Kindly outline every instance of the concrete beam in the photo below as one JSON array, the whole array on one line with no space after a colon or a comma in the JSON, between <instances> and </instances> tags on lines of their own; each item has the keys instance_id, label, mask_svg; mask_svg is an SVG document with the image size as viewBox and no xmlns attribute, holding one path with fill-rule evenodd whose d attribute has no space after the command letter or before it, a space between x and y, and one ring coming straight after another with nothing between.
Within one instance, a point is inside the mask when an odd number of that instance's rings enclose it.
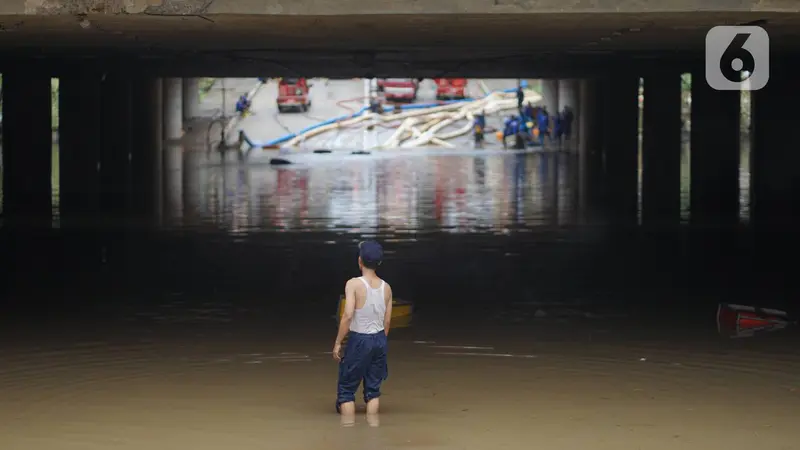
<instances>
[{"instance_id":1,"label":"concrete beam","mask_svg":"<svg viewBox=\"0 0 800 450\"><path fill-rule=\"evenodd\" d=\"M457 49L452 52L436 49L425 58L422 52L410 52L397 55L381 52L375 52L376 60L368 65L355 65L355 53L326 53L321 51L297 52L253 52L250 57L241 59L216 53L190 56L178 56L149 51L146 58L135 51L118 49L111 53L101 52L90 58L64 52L42 53L41 49L29 50L46 58L30 58L31 53L18 52L14 55L0 54L0 73L22 66L37 66L58 76L71 73L91 65L105 71L112 62L123 59L126 69L162 77L230 77L293 76L342 78L365 77L423 77L458 76L478 78L591 78L608 71L608 67L625 67L637 71L652 64L652 58L659 58L661 64L690 70L692 65L705 63L702 54L674 54L652 53L649 57L640 59L635 55L586 55L553 57L543 61L537 61L527 56L503 58L499 64L496 56L484 58L481 53ZM797 57L774 54L773 59Z\"/></svg>"},{"instance_id":2,"label":"concrete beam","mask_svg":"<svg viewBox=\"0 0 800 450\"><path fill-rule=\"evenodd\" d=\"M465 12L483 14L564 13L632 13L655 12L672 13L706 11L731 12L800 12L799 4L792 0L745 0L734 2L727 0L609 0L566 4L560 0L498 0L491 2L480 0L439 0L424 2L413 0L381 0L370 2L359 0L243 0L221 1L195 0L12 0L3 2L0 14L76 15L81 14L138 14L161 15L206 15L225 14L248 15L335 15L408 14L456 14Z\"/></svg>"}]
</instances>

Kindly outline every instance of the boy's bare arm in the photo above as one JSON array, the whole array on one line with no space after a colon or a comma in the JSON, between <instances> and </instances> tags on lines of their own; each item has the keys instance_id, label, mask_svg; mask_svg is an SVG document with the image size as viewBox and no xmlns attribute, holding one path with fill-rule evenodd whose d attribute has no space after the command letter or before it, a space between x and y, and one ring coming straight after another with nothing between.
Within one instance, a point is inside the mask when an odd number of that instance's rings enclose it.
<instances>
[{"instance_id":1,"label":"boy's bare arm","mask_svg":"<svg viewBox=\"0 0 800 450\"><path fill-rule=\"evenodd\" d=\"M386 298L387 302L385 314L384 319L384 331L387 337L390 330L392 311L393 301L391 286L387 283L385 286Z\"/></svg>"},{"instance_id":2,"label":"boy's bare arm","mask_svg":"<svg viewBox=\"0 0 800 450\"><path fill-rule=\"evenodd\" d=\"M349 331L350 324L354 315L355 305L355 297L356 279L351 279L347 281L345 288L345 304L343 313L341 319L335 345L340 345L343 340Z\"/></svg>"}]
</instances>

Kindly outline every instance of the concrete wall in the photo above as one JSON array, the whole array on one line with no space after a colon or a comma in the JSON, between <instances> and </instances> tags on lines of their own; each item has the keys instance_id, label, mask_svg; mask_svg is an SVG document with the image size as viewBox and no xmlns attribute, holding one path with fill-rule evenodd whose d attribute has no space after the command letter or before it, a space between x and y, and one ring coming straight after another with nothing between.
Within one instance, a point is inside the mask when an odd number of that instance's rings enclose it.
<instances>
[{"instance_id":1,"label":"concrete wall","mask_svg":"<svg viewBox=\"0 0 800 450\"><path fill-rule=\"evenodd\" d=\"M769 12L799 12L800 6L795 0L774 0L770 1L746 0L732 2L728 0L707 0L699 3L694 0L624 0L597 2L575 2L566 4L560 0L497 0L493 2L481 0L432 0L424 2L413 0L382 0L367 2L360 0L237 0L209 2L205 0L4 0L0 8L0 14L90 14L94 13L115 14L137 14L202 15L221 14L287 15L349 15L372 14L484 14L605 13L679 12L713 11L748 12L752 11Z\"/></svg>"}]
</instances>

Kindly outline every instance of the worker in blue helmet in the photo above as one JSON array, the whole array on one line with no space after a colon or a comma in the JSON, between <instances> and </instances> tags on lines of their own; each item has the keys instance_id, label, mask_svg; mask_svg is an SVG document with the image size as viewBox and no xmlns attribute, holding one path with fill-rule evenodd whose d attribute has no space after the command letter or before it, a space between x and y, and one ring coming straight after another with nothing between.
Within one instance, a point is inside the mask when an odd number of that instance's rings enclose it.
<instances>
[{"instance_id":1,"label":"worker in blue helmet","mask_svg":"<svg viewBox=\"0 0 800 450\"><path fill-rule=\"evenodd\" d=\"M520 118L514 115L510 115L504 122L503 143L504 148L507 148L507 138L512 137L514 138L514 149L520 149L524 148L524 138L522 124Z\"/></svg>"}]
</instances>

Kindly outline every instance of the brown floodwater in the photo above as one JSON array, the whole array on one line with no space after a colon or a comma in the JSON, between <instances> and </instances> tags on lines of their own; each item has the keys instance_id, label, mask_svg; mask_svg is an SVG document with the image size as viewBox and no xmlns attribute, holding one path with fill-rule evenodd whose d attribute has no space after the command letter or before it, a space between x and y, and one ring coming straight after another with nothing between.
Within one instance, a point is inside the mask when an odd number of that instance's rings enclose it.
<instances>
[{"instance_id":1,"label":"brown floodwater","mask_svg":"<svg viewBox=\"0 0 800 450\"><path fill-rule=\"evenodd\" d=\"M173 152L167 163L163 228L146 230L137 227L57 229L33 234L3 234L3 246L15 259L5 272L0 371L0 447L4 449L333 449L530 449L791 449L799 442L800 362L794 328L750 339L730 340L716 335L714 313L718 301L786 303L785 279L775 280L776 266L763 265L746 234L737 230L653 230L608 228L601 210L584 205L574 159L564 154L457 154L315 158L281 169L262 164L210 163L199 153ZM389 366L379 421L366 421L362 404L354 426L343 426L334 411L336 365L329 354L335 335L334 312L345 281L356 274L356 242L369 236L383 242L388 255L381 271L398 297L415 302L412 325L391 332Z\"/></svg>"}]
</instances>

